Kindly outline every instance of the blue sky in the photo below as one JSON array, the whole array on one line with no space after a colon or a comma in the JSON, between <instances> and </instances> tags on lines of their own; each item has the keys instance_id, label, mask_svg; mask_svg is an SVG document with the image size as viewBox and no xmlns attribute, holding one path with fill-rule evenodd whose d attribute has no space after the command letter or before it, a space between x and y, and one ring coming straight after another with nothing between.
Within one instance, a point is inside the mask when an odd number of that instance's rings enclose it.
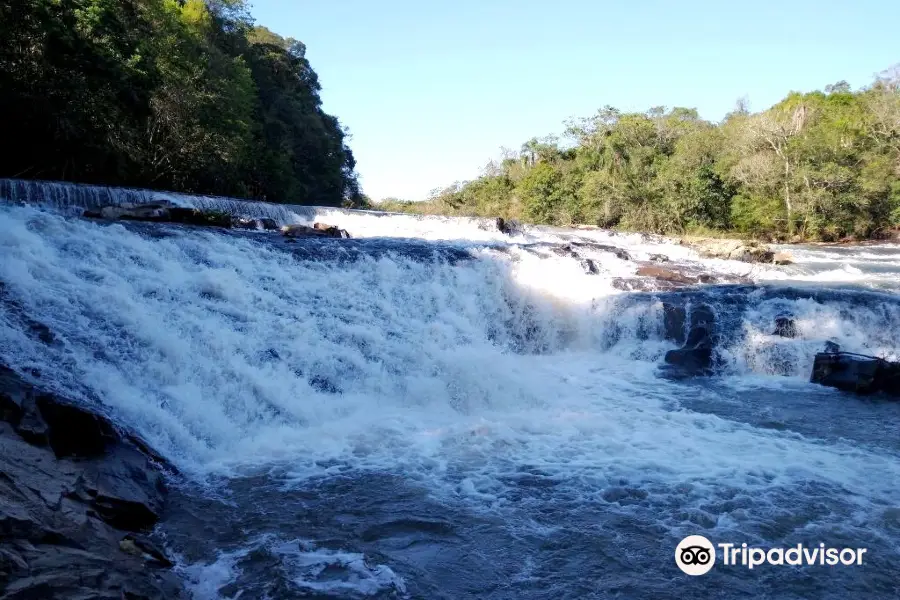
<instances>
[{"instance_id":1,"label":"blue sky","mask_svg":"<svg viewBox=\"0 0 900 600\"><path fill-rule=\"evenodd\" d=\"M515 0L256 0L251 7L257 22L282 35L301 39L308 47L308 58L321 79L324 107L350 129L364 192L376 199L390 196L422 200L432 189L477 176L489 159L498 157L502 146L518 149L528 138L561 132L566 118L588 116L607 103L625 110L642 110L658 105L696 107L704 118L720 120L745 95L753 111L768 107L792 90L809 91L845 79L855 88L868 84L876 73L900 61L900 3L896 0L667 1Z\"/></svg>"}]
</instances>

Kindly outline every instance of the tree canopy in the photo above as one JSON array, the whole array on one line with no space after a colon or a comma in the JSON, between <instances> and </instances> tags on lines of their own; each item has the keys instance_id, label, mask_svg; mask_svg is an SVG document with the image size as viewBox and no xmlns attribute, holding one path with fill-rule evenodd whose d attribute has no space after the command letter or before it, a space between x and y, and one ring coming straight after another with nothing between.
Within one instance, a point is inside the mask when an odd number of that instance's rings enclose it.
<instances>
[{"instance_id":1,"label":"tree canopy","mask_svg":"<svg viewBox=\"0 0 900 600\"><path fill-rule=\"evenodd\" d=\"M153 188L264 199L270 201L330 205L351 204L360 198L353 156L347 144L347 134L336 118L322 111L319 80L305 56L305 45L254 25L242 0L0 0L0 135L8 147L0 164L0 177L37 178Z\"/></svg>"},{"instance_id":2,"label":"tree canopy","mask_svg":"<svg viewBox=\"0 0 900 600\"><path fill-rule=\"evenodd\" d=\"M499 216L552 225L586 224L669 234L715 230L775 239L834 240L849 236L860 238L876 237L900 225L900 66L881 74L870 86L855 92L843 81L811 93L792 93L770 109L751 114L743 101L720 124L706 121L693 109L656 107L641 113L624 113L608 105L589 118L568 122L564 140L532 138L517 152L507 152L502 160L492 162L477 180L454 184L423 203L390 202L383 208L464 215Z\"/></svg>"}]
</instances>

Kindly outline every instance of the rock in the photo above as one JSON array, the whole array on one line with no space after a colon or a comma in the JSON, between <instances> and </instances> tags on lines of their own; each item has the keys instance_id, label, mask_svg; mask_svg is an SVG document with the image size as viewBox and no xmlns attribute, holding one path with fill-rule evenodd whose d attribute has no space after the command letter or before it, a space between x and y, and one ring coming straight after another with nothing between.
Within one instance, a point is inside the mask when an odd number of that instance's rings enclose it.
<instances>
[{"instance_id":1,"label":"rock","mask_svg":"<svg viewBox=\"0 0 900 600\"><path fill-rule=\"evenodd\" d=\"M155 566L159 566L168 568L175 565L168 557L162 549L148 538L141 535L132 533L127 535L119 542L119 546L122 551L140 557L149 563Z\"/></svg>"},{"instance_id":2,"label":"rock","mask_svg":"<svg viewBox=\"0 0 900 600\"><path fill-rule=\"evenodd\" d=\"M766 246L755 241L747 241L728 239L694 239L684 238L679 243L693 248L703 257L720 259L735 260L752 263L762 262L769 263L773 261L775 253Z\"/></svg>"},{"instance_id":3,"label":"rock","mask_svg":"<svg viewBox=\"0 0 900 600\"><path fill-rule=\"evenodd\" d=\"M890 362L880 358L838 351L833 352L816 353L810 382L859 394L869 394L880 392L893 396L900 397L900 363Z\"/></svg>"},{"instance_id":4,"label":"rock","mask_svg":"<svg viewBox=\"0 0 900 600\"><path fill-rule=\"evenodd\" d=\"M101 519L116 528L128 531L142 531L151 529L160 518L166 493L166 489L162 475L150 462L146 456L135 448L124 445L119 445L101 460L92 462L85 470L82 482L82 489L90 499L90 503Z\"/></svg>"},{"instance_id":5,"label":"rock","mask_svg":"<svg viewBox=\"0 0 900 600\"><path fill-rule=\"evenodd\" d=\"M599 274L600 270L595 261L591 259L583 259L580 263L585 271L585 273L593 275Z\"/></svg>"},{"instance_id":6,"label":"rock","mask_svg":"<svg viewBox=\"0 0 900 600\"><path fill-rule=\"evenodd\" d=\"M773 264L782 266L787 265L793 264L793 257L789 253L783 252L775 252L772 260Z\"/></svg>"},{"instance_id":7,"label":"rock","mask_svg":"<svg viewBox=\"0 0 900 600\"><path fill-rule=\"evenodd\" d=\"M683 348L668 351L664 359L669 368L663 372L668 376L674 378L682 378L710 374L713 364L713 353L714 343L713 332L715 316L711 308L707 305L700 305L692 310L690 314L690 328Z\"/></svg>"},{"instance_id":8,"label":"rock","mask_svg":"<svg viewBox=\"0 0 900 600\"><path fill-rule=\"evenodd\" d=\"M665 255L659 254L650 254L647 259L653 262L658 262L665 263L670 261L669 257Z\"/></svg>"},{"instance_id":9,"label":"rock","mask_svg":"<svg viewBox=\"0 0 900 600\"><path fill-rule=\"evenodd\" d=\"M583 241L575 241L570 242L571 246L588 248L594 250L608 252L614 254L618 258L622 260L628 261L632 260L631 256L623 249L612 245Z\"/></svg>"},{"instance_id":10,"label":"rock","mask_svg":"<svg viewBox=\"0 0 900 600\"><path fill-rule=\"evenodd\" d=\"M294 238L299 237L320 237L343 238L348 238L351 236L345 230L319 223L316 223L311 227L299 224L294 224L281 227L281 231L285 236Z\"/></svg>"},{"instance_id":11,"label":"rock","mask_svg":"<svg viewBox=\"0 0 900 600\"><path fill-rule=\"evenodd\" d=\"M164 509L165 491L161 473L151 457L142 451L137 436L121 433L100 414L91 419L89 410L32 385L6 366L0 365L0 369L0 463L0 598L21 600L42 598L79 599L163 599L188 597L178 577L164 569L172 563L150 540L138 535L125 535L115 526L147 528L153 524ZM38 432L42 426L48 442L41 447L22 434ZM123 553L120 540L141 553ZM70 442L85 437L89 442Z\"/></svg>"},{"instance_id":12,"label":"rock","mask_svg":"<svg viewBox=\"0 0 900 600\"><path fill-rule=\"evenodd\" d=\"M685 327L687 320L687 315L685 307L676 305L669 303L663 303L664 339L671 340L679 344L683 344L686 338L685 333Z\"/></svg>"},{"instance_id":13,"label":"rock","mask_svg":"<svg viewBox=\"0 0 900 600\"><path fill-rule=\"evenodd\" d=\"M272 231L279 229L278 223L272 218L265 217L257 220L259 225L263 230Z\"/></svg>"},{"instance_id":14,"label":"rock","mask_svg":"<svg viewBox=\"0 0 900 600\"><path fill-rule=\"evenodd\" d=\"M643 266L638 268L636 275L644 277L650 277L662 281L686 285L698 283L698 278L689 276L674 270L655 266Z\"/></svg>"},{"instance_id":15,"label":"rock","mask_svg":"<svg viewBox=\"0 0 900 600\"><path fill-rule=\"evenodd\" d=\"M232 227L233 220L230 214L217 211L205 211L197 209L174 206L166 203L149 203L140 205L128 204L101 207L100 211L85 211L82 216L90 218L101 218L111 220L125 220L159 222L165 222L203 226Z\"/></svg>"},{"instance_id":16,"label":"rock","mask_svg":"<svg viewBox=\"0 0 900 600\"><path fill-rule=\"evenodd\" d=\"M348 232L335 226L330 226L326 224L320 223L314 223L313 227L314 229L325 233L327 236L337 238L351 238Z\"/></svg>"},{"instance_id":17,"label":"rock","mask_svg":"<svg viewBox=\"0 0 900 600\"><path fill-rule=\"evenodd\" d=\"M501 217L497 217L495 221L497 230L506 235L518 235L524 233L523 228L520 222L513 220L507 220Z\"/></svg>"},{"instance_id":18,"label":"rock","mask_svg":"<svg viewBox=\"0 0 900 600\"><path fill-rule=\"evenodd\" d=\"M788 338L796 338L798 333L794 319L789 316L782 315L775 318L775 327L772 335Z\"/></svg>"},{"instance_id":19,"label":"rock","mask_svg":"<svg viewBox=\"0 0 900 600\"><path fill-rule=\"evenodd\" d=\"M234 228L243 229L256 230L260 228L258 225L258 220L253 218L245 217L237 217L232 220L232 225Z\"/></svg>"}]
</instances>

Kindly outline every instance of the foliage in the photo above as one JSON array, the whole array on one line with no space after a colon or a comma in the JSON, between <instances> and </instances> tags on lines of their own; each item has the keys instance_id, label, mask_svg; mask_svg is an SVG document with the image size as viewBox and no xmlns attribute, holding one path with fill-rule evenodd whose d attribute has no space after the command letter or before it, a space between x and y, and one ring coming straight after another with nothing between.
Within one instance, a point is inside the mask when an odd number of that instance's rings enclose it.
<instances>
[{"instance_id":1,"label":"foliage","mask_svg":"<svg viewBox=\"0 0 900 600\"><path fill-rule=\"evenodd\" d=\"M567 123L565 144L551 138L529 140L518 153L506 152L502 161L491 163L480 178L443 189L425 203L390 203L390 209L462 215L500 216L553 225L577 223L672 234L711 230L765 238L834 240L848 236L874 238L900 225L900 66L882 74L870 87L854 92L844 81L826 87L825 92L793 93L768 110L750 114L743 102L718 125L702 120L694 109L655 107L643 113L624 113L607 106L591 117Z\"/></svg>"},{"instance_id":2,"label":"foliage","mask_svg":"<svg viewBox=\"0 0 900 600\"><path fill-rule=\"evenodd\" d=\"M360 197L353 158L338 120L322 111L317 75L306 60L304 45L253 25L242 0L0 0L0 136L16 146L0 165L0 176L50 179L159 188L189 192L241 196L286 202L336 205L357 203Z\"/></svg>"}]
</instances>

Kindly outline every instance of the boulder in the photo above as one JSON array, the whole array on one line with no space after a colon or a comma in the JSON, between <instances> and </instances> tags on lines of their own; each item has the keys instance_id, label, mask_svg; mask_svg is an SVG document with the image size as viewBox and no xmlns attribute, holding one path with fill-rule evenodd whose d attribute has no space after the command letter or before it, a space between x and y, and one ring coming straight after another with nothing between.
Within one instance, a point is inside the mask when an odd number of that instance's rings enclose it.
<instances>
[{"instance_id":1,"label":"boulder","mask_svg":"<svg viewBox=\"0 0 900 600\"><path fill-rule=\"evenodd\" d=\"M880 392L893 396L900 397L900 363L892 362L876 357L838 351L816 353L811 376L811 382L845 391L861 394L870 394Z\"/></svg>"},{"instance_id":2,"label":"boulder","mask_svg":"<svg viewBox=\"0 0 900 600\"><path fill-rule=\"evenodd\" d=\"M495 223L497 230L506 235L518 235L523 233L523 228L520 222L513 220L508 220L501 217L496 217Z\"/></svg>"},{"instance_id":3,"label":"boulder","mask_svg":"<svg viewBox=\"0 0 900 600\"><path fill-rule=\"evenodd\" d=\"M587 248L592 250L608 252L613 254L621 260L629 261L633 260L626 250L616 246L611 245L585 241L575 241L570 242L571 246Z\"/></svg>"},{"instance_id":4,"label":"boulder","mask_svg":"<svg viewBox=\"0 0 900 600\"><path fill-rule=\"evenodd\" d=\"M793 264L793 257L789 253L783 252L775 252L772 259L773 264L782 266L787 265Z\"/></svg>"},{"instance_id":5,"label":"boulder","mask_svg":"<svg viewBox=\"0 0 900 600\"><path fill-rule=\"evenodd\" d=\"M668 376L677 379L709 374L713 367L714 331L715 315L709 305L701 305L692 309L690 315L690 327L683 348L668 351L664 359L668 368L663 372Z\"/></svg>"},{"instance_id":6,"label":"boulder","mask_svg":"<svg viewBox=\"0 0 900 600\"><path fill-rule=\"evenodd\" d=\"M350 238L350 235L345 230L319 223L316 223L311 227L299 224L294 224L281 227L282 234L289 238L306 237Z\"/></svg>"},{"instance_id":7,"label":"boulder","mask_svg":"<svg viewBox=\"0 0 900 600\"><path fill-rule=\"evenodd\" d=\"M586 274L595 275L600 273L600 270L595 261L591 259L586 259L579 261Z\"/></svg>"},{"instance_id":8,"label":"boulder","mask_svg":"<svg viewBox=\"0 0 900 600\"><path fill-rule=\"evenodd\" d=\"M694 248L702 257L731 260L753 263L771 263L776 254L766 246L755 241L748 241L728 239L694 239L684 238L679 243Z\"/></svg>"},{"instance_id":9,"label":"boulder","mask_svg":"<svg viewBox=\"0 0 900 600\"><path fill-rule=\"evenodd\" d=\"M795 321L790 316L782 315L777 317L776 316L774 330L772 335L788 338L796 338L798 334Z\"/></svg>"},{"instance_id":10,"label":"boulder","mask_svg":"<svg viewBox=\"0 0 900 600\"><path fill-rule=\"evenodd\" d=\"M340 238L350 238L349 233L345 230L338 228L338 227L316 222L312 227L316 230L322 232L329 237Z\"/></svg>"},{"instance_id":11,"label":"boulder","mask_svg":"<svg viewBox=\"0 0 900 600\"><path fill-rule=\"evenodd\" d=\"M684 344L686 339L685 332L685 328L687 321L687 315L685 307L668 303L663 303L663 313L664 339L671 340L678 344Z\"/></svg>"},{"instance_id":12,"label":"boulder","mask_svg":"<svg viewBox=\"0 0 900 600\"><path fill-rule=\"evenodd\" d=\"M260 228L267 231L274 231L279 229L279 226L275 219L265 217L256 220Z\"/></svg>"},{"instance_id":13,"label":"boulder","mask_svg":"<svg viewBox=\"0 0 900 600\"><path fill-rule=\"evenodd\" d=\"M662 263L671 262L668 256L661 254L650 254L647 259L652 262L658 262Z\"/></svg>"}]
</instances>

